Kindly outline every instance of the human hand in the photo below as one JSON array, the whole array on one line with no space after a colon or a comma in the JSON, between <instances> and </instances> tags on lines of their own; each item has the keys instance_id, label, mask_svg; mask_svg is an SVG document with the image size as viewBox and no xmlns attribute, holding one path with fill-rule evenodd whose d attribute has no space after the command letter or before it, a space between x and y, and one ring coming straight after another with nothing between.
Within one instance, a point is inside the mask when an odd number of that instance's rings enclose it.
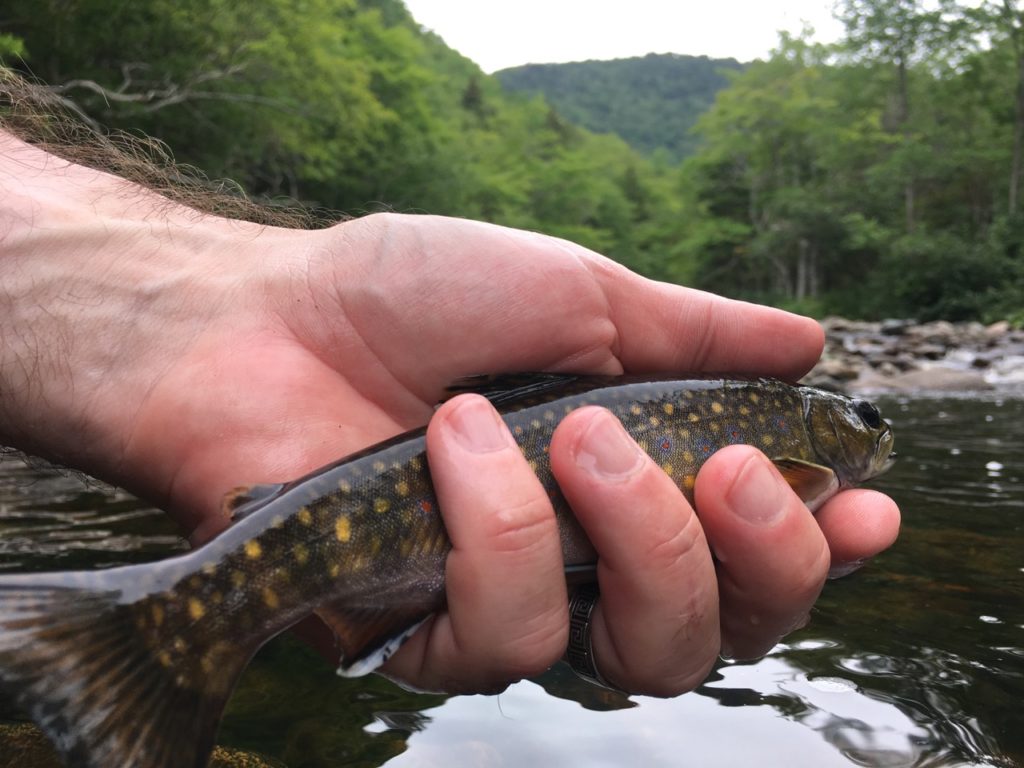
<instances>
[{"instance_id":1,"label":"human hand","mask_svg":"<svg viewBox=\"0 0 1024 768\"><path fill-rule=\"evenodd\" d=\"M794 378L811 366L821 349L817 324L782 313L644 280L580 247L537 235L448 218L370 216L318 232L284 231L204 217L133 191L127 212L122 183L71 167L56 182L42 171L13 203L4 248L15 267L6 287L4 339L13 338L3 367L5 391L20 394L5 404L0 431L10 442L120 483L168 508L200 542L228 524L218 505L223 492L240 483L286 480L428 419L445 384L470 373L519 370L745 372ZM615 474L588 471L578 457L615 444L607 413L586 409L565 419L551 448L557 478L599 551L602 598L594 617L594 648L605 677L631 691L671 695L699 684L723 643L737 655L761 654L808 612L830 562L856 562L889 545L898 521L890 501L868 491L841 494L813 519L787 488L777 488L774 505L782 514L761 525L745 523L734 513L759 464L747 448L734 448L713 457L697 479L698 520L674 485L627 440L617 445L637 463ZM388 672L420 687L487 691L548 666L565 650L566 600L558 542L548 502L516 448L469 452L457 435L484 436L493 412L474 398L458 398L434 415L427 438L431 467L454 546L447 568L449 609L418 632L389 663ZM18 149L28 164L36 150Z\"/></svg>"}]
</instances>

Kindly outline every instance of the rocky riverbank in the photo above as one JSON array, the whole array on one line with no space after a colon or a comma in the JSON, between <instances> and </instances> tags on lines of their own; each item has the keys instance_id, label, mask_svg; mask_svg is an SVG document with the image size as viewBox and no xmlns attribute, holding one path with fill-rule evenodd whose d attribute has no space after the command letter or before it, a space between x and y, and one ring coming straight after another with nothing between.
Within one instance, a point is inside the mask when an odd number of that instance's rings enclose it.
<instances>
[{"instance_id":1,"label":"rocky riverbank","mask_svg":"<svg viewBox=\"0 0 1024 768\"><path fill-rule=\"evenodd\" d=\"M803 382L828 389L858 393L885 392L1012 390L1024 393L1024 330L1014 330L1007 322L998 322L988 326L978 323L953 323L938 321L922 324L906 320L888 320L880 322L853 321L831 316L822 321L827 337L826 347L821 360Z\"/></svg>"}]
</instances>

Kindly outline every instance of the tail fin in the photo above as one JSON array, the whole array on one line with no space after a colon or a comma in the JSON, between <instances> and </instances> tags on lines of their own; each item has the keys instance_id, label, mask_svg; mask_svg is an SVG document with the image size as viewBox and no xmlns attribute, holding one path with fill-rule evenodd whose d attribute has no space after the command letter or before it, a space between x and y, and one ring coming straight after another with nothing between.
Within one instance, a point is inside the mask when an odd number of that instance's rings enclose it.
<instances>
[{"instance_id":1,"label":"tail fin","mask_svg":"<svg viewBox=\"0 0 1024 768\"><path fill-rule=\"evenodd\" d=\"M250 656L242 651L218 655L216 669L198 675L198 661L179 665L146 638L140 618L149 607L143 602L124 603L120 589L110 587L117 583L117 570L83 573L0 577L0 689L10 694L48 735L70 768L204 768L212 749L216 728L228 696Z\"/></svg>"}]
</instances>

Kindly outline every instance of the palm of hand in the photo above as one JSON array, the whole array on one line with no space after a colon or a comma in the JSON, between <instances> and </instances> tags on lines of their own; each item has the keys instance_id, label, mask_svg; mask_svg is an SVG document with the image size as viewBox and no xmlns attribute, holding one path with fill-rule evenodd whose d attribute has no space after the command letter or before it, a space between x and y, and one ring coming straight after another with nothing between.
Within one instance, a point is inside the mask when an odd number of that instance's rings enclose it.
<instances>
[{"instance_id":1,"label":"palm of hand","mask_svg":"<svg viewBox=\"0 0 1024 768\"><path fill-rule=\"evenodd\" d=\"M277 254L240 278L235 306L219 302L203 332L153 389L141 412L125 458L141 491L166 505L190 531L202 526L202 539L225 524L218 508L222 494L237 484L287 480L396 433L425 423L444 387L460 377L483 372L566 369L615 374L624 370L724 370L794 376L817 356L817 330L805 321L772 315L758 306L732 304L698 292L653 285L584 249L538 235L456 220L381 216L356 220L323 232L295 233L286 259ZM777 355L781 338L790 342L789 355ZM802 331L803 344L792 344L793 331ZM712 306L723 315L710 321Z\"/></svg>"}]
</instances>

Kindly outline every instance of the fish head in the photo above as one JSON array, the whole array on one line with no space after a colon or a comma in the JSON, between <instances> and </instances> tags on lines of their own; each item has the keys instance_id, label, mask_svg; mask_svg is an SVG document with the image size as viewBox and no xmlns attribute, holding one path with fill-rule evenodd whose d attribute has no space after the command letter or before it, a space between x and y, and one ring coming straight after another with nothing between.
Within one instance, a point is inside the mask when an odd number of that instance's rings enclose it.
<instances>
[{"instance_id":1,"label":"fish head","mask_svg":"<svg viewBox=\"0 0 1024 768\"><path fill-rule=\"evenodd\" d=\"M884 420L876 406L867 400L849 397L808 387L801 387L806 425L812 446L822 464L831 467L838 477L841 489L855 486L888 470L894 462L894 437L890 424Z\"/></svg>"}]
</instances>

